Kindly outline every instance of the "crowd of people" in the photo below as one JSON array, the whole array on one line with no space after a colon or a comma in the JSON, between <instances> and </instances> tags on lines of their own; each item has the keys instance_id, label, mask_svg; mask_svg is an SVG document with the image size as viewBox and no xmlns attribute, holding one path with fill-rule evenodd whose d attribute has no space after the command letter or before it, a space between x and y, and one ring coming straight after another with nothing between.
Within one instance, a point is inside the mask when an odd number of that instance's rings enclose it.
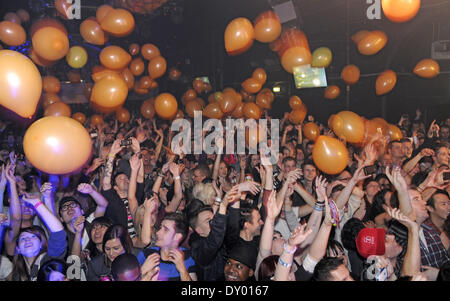
<instances>
[{"instance_id":1,"label":"crowd of people","mask_svg":"<svg viewBox=\"0 0 450 301\"><path fill-rule=\"evenodd\" d=\"M292 125L286 117L281 120L279 157L277 164L272 164L264 152L253 154L174 154L171 150L171 141L175 133L170 130L170 123L156 118L149 121L134 115L128 123L120 123L112 117L99 126L85 125L92 136L94 151L91 161L81 172L67 176L46 174L33 167L24 155L22 143L24 131L12 122L1 121L0 182L0 280L13 281L337 281L398 281L449 280L449 241L450 237L449 208L449 151L450 117L441 122L433 121L427 129L419 113L413 121L405 114L398 123L405 137L399 141L387 141L382 137L377 137L363 147L347 144L350 156L346 169L337 175L325 175L315 166L312 156L314 142L302 137L302 125ZM224 138L216 141L217 150L224 150ZM321 134L335 135L325 126L321 124Z\"/></svg>"}]
</instances>

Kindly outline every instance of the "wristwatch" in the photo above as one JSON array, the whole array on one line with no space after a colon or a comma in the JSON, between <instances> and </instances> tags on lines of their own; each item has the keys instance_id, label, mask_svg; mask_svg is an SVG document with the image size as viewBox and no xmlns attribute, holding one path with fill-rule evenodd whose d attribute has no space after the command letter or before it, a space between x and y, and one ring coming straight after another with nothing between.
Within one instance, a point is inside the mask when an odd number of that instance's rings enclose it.
<instances>
[{"instance_id":1,"label":"wristwatch","mask_svg":"<svg viewBox=\"0 0 450 301\"><path fill-rule=\"evenodd\" d=\"M215 203L219 203L218 204L222 203L222 199L218 197L215 198Z\"/></svg>"}]
</instances>

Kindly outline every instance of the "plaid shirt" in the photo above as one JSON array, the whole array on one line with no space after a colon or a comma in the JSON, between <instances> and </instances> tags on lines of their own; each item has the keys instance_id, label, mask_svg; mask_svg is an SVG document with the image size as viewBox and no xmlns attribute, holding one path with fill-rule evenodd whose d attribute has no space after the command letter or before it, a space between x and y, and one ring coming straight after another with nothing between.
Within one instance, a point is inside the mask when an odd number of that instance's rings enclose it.
<instances>
[{"instance_id":1,"label":"plaid shirt","mask_svg":"<svg viewBox=\"0 0 450 301\"><path fill-rule=\"evenodd\" d=\"M421 264L437 268L439 269L442 265L450 260L449 254L443 245L438 232L431 226L425 223L420 226L425 238L426 246L421 238L420 240L421 258Z\"/></svg>"}]
</instances>

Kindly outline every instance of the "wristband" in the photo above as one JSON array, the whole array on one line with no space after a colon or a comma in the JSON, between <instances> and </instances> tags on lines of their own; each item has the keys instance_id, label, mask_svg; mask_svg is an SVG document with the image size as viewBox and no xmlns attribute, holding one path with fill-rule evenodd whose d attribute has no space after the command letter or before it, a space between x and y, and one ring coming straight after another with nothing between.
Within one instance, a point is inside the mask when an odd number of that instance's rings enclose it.
<instances>
[{"instance_id":1,"label":"wristband","mask_svg":"<svg viewBox=\"0 0 450 301\"><path fill-rule=\"evenodd\" d=\"M42 203L44 202L40 201L38 202L33 206L36 211L37 211L37 208L42 205L44 204Z\"/></svg>"},{"instance_id":2,"label":"wristband","mask_svg":"<svg viewBox=\"0 0 450 301\"><path fill-rule=\"evenodd\" d=\"M296 245L293 250L289 251L287 248L287 244L285 242L283 245L284 251L288 254L294 254L296 252L297 248Z\"/></svg>"},{"instance_id":3,"label":"wristband","mask_svg":"<svg viewBox=\"0 0 450 301\"><path fill-rule=\"evenodd\" d=\"M281 255L278 260L278 263L282 266L288 268L292 266L292 263L288 263L284 262L281 258Z\"/></svg>"},{"instance_id":4,"label":"wristband","mask_svg":"<svg viewBox=\"0 0 450 301\"><path fill-rule=\"evenodd\" d=\"M324 207L319 206L315 205L314 210L321 212L324 210Z\"/></svg>"},{"instance_id":5,"label":"wristband","mask_svg":"<svg viewBox=\"0 0 450 301\"><path fill-rule=\"evenodd\" d=\"M108 156L108 158L114 159L116 155L109 153Z\"/></svg>"},{"instance_id":6,"label":"wristband","mask_svg":"<svg viewBox=\"0 0 450 301\"><path fill-rule=\"evenodd\" d=\"M222 201L222 199L218 197L216 197L215 200L215 202L220 204Z\"/></svg>"},{"instance_id":7,"label":"wristband","mask_svg":"<svg viewBox=\"0 0 450 301\"><path fill-rule=\"evenodd\" d=\"M176 176L175 175L174 180L179 180L180 178L180 176Z\"/></svg>"}]
</instances>

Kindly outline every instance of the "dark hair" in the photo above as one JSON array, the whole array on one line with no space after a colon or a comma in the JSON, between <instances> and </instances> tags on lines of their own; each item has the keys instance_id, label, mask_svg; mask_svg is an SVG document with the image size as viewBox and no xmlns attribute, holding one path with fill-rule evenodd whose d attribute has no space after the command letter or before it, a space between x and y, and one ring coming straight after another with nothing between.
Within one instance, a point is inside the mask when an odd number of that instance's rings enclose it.
<instances>
[{"instance_id":1,"label":"dark hair","mask_svg":"<svg viewBox=\"0 0 450 301\"><path fill-rule=\"evenodd\" d=\"M345 254L345 251L342 245L339 241L336 240L331 238L328 241L326 252L326 256L329 257L333 257L335 256L331 256L331 251L337 249L338 249Z\"/></svg>"},{"instance_id":2,"label":"dark hair","mask_svg":"<svg viewBox=\"0 0 450 301\"><path fill-rule=\"evenodd\" d=\"M427 202L427 205L433 208L434 210L435 208L435 201L434 197L438 194L442 194L446 196L448 198L449 196L447 192L448 191L442 190L436 190Z\"/></svg>"},{"instance_id":3,"label":"dark hair","mask_svg":"<svg viewBox=\"0 0 450 301\"><path fill-rule=\"evenodd\" d=\"M384 190L380 190L374 197L373 200L372 205L370 209L366 215L368 218L368 220L374 221L377 216L385 212L382 205L386 205L385 194L391 191L388 189L382 189Z\"/></svg>"},{"instance_id":4,"label":"dark hair","mask_svg":"<svg viewBox=\"0 0 450 301\"><path fill-rule=\"evenodd\" d=\"M447 148L446 144L442 143L438 143L434 144L432 148L434 151L435 152L435 156L437 156L438 151L442 148Z\"/></svg>"},{"instance_id":5,"label":"dark hair","mask_svg":"<svg viewBox=\"0 0 450 301\"><path fill-rule=\"evenodd\" d=\"M195 231L196 223L197 225L198 216L201 212L205 211L209 211L213 212L212 206L206 205L201 201L197 199L193 199L186 207L186 216L190 227Z\"/></svg>"},{"instance_id":6,"label":"dark hair","mask_svg":"<svg viewBox=\"0 0 450 301\"><path fill-rule=\"evenodd\" d=\"M112 220L110 218L103 216L94 219L91 224L91 230L92 230L95 225L99 224L108 228L113 224ZM89 250L89 254L90 258L93 258L100 254L100 253L92 239L91 235L91 231L89 231L88 232L89 238L90 238L87 246L86 247L87 250Z\"/></svg>"},{"instance_id":7,"label":"dark hair","mask_svg":"<svg viewBox=\"0 0 450 301\"><path fill-rule=\"evenodd\" d=\"M244 227L246 222L252 223L252 211L257 209L251 208L241 208L240 211L239 230L242 230Z\"/></svg>"},{"instance_id":8,"label":"dark hair","mask_svg":"<svg viewBox=\"0 0 450 301\"><path fill-rule=\"evenodd\" d=\"M343 259L336 257L323 257L317 264L314 269L313 278L311 278L315 281L332 281L331 272L335 270L340 266L343 265Z\"/></svg>"},{"instance_id":9,"label":"dark hair","mask_svg":"<svg viewBox=\"0 0 450 301\"><path fill-rule=\"evenodd\" d=\"M427 172L420 172L420 171L414 175L411 179L411 185L419 186L423 181L427 178L428 174Z\"/></svg>"},{"instance_id":10,"label":"dark hair","mask_svg":"<svg viewBox=\"0 0 450 301\"><path fill-rule=\"evenodd\" d=\"M186 238L189 232L189 228L186 216L180 213L171 213L166 215L165 215L162 221L167 220L174 221L175 223L175 233L179 233L182 234L182 238L180 242L179 243L180 246Z\"/></svg>"},{"instance_id":11,"label":"dark hair","mask_svg":"<svg viewBox=\"0 0 450 301\"><path fill-rule=\"evenodd\" d=\"M392 194L390 200L390 207L393 208L399 208L399 203L398 192L396 189Z\"/></svg>"},{"instance_id":12,"label":"dark hair","mask_svg":"<svg viewBox=\"0 0 450 301\"><path fill-rule=\"evenodd\" d=\"M450 261L445 262L440 268L438 275L436 279L436 281L450 281Z\"/></svg>"},{"instance_id":13,"label":"dark hair","mask_svg":"<svg viewBox=\"0 0 450 301\"><path fill-rule=\"evenodd\" d=\"M107 241L118 238L122 245L122 246L126 253L131 253L133 245L130 237L126 228L119 224L115 224L108 228L104 235L103 240L102 249L104 253L105 251L105 245Z\"/></svg>"},{"instance_id":14,"label":"dark hair","mask_svg":"<svg viewBox=\"0 0 450 301\"><path fill-rule=\"evenodd\" d=\"M25 259L23 255L18 253L14 256L13 263L13 270L10 276L12 281L26 281L30 280L30 276L26 267ZM37 226L32 226L20 230L20 231L16 238L16 246L19 246L19 239L21 234L25 232L31 233L38 237L41 241L42 245L40 252L36 258L47 251L47 239L44 231L41 227ZM31 266L35 263L33 262Z\"/></svg>"},{"instance_id":15,"label":"dark hair","mask_svg":"<svg viewBox=\"0 0 450 301\"><path fill-rule=\"evenodd\" d=\"M136 257L132 254L128 254L126 253L120 255L116 257L111 266L111 274L114 280L118 281L119 279L119 275L136 268L140 268L140 266L139 262Z\"/></svg>"},{"instance_id":16,"label":"dark hair","mask_svg":"<svg viewBox=\"0 0 450 301\"><path fill-rule=\"evenodd\" d=\"M117 177L123 174L124 175L128 177L125 172L121 171L118 172L114 175L112 183L114 187L116 185L116 181Z\"/></svg>"},{"instance_id":17,"label":"dark hair","mask_svg":"<svg viewBox=\"0 0 450 301\"><path fill-rule=\"evenodd\" d=\"M376 179L372 176L368 178L363 181L363 190L366 190L367 187L370 182L376 182L378 183Z\"/></svg>"},{"instance_id":18,"label":"dark hair","mask_svg":"<svg viewBox=\"0 0 450 301\"><path fill-rule=\"evenodd\" d=\"M290 157L286 157L284 159L283 157L282 164L284 164L289 161L293 161L295 164L296 160L294 158L289 156Z\"/></svg>"},{"instance_id":19,"label":"dark hair","mask_svg":"<svg viewBox=\"0 0 450 301\"><path fill-rule=\"evenodd\" d=\"M202 164L198 164L198 166L193 169L193 172L197 171L197 170L201 172L201 174L207 178L210 177L210 170L208 166L204 164L200 163Z\"/></svg>"},{"instance_id":20,"label":"dark hair","mask_svg":"<svg viewBox=\"0 0 450 301\"><path fill-rule=\"evenodd\" d=\"M332 188L331 195L335 193L336 192L342 191L345 187L343 186L345 185L339 184L337 185Z\"/></svg>"},{"instance_id":21,"label":"dark hair","mask_svg":"<svg viewBox=\"0 0 450 301\"><path fill-rule=\"evenodd\" d=\"M305 160L303 164L301 166L302 170L304 170L305 166L308 165L314 166L316 169L317 171L317 168L313 161L311 160ZM315 186L314 184L313 186Z\"/></svg>"},{"instance_id":22,"label":"dark hair","mask_svg":"<svg viewBox=\"0 0 450 301\"><path fill-rule=\"evenodd\" d=\"M403 143L407 142L412 143L412 141L408 138L404 138L400 139L400 142Z\"/></svg>"},{"instance_id":23,"label":"dark hair","mask_svg":"<svg viewBox=\"0 0 450 301\"><path fill-rule=\"evenodd\" d=\"M275 274L275 272L277 264L279 257L279 255L271 255L263 259L260 265L258 273L258 281L270 281L273 279L271 279Z\"/></svg>"},{"instance_id":24,"label":"dark hair","mask_svg":"<svg viewBox=\"0 0 450 301\"><path fill-rule=\"evenodd\" d=\"M55 272L53 271L59 272L66 276L67 272L67 265L64 261L57 259L52 259L41 266L38 272L37 277L37 281L50 281L49 279L51 272Z\"/></svg>"},{"instance_id":25,"label":"dark hair","mask_svg":"<svg viewBox=\"0 0 450 301\"><path fill-rule=\"evenodd\" d=\"M361 230L365 228L365 227L362 221L356 218L350 218L344 225L341 232L341 240L344 247L348 250L358 251L357 250L356 243L356 239L358 234Z\"/></svg>"},{"instance_id":26,"label":"dark hair","mask_svg":"<svg viewBox=\"0 0 450 301\"><path fill-rule=\"evenodd\" d=\"M69 196L65 196L67 197L64 197L59 201L58 210L59 215L61 216L61 214L62 206L66 203L71 202L75 202L81 208L79 209L83 209L82 205L81 204L78 200L73 197Z\"/></svg>"},{"instance_id":27,"label":"dark hair","mask_svg":"<svg viewBox=\"0 0 450 301\"><path fill-rule=\"evenodd\" d=\"M447 236L450 237L450 214L449 214L446 219L444 223L444 225L443 229Z\"/></svg>"}]
</instances>

